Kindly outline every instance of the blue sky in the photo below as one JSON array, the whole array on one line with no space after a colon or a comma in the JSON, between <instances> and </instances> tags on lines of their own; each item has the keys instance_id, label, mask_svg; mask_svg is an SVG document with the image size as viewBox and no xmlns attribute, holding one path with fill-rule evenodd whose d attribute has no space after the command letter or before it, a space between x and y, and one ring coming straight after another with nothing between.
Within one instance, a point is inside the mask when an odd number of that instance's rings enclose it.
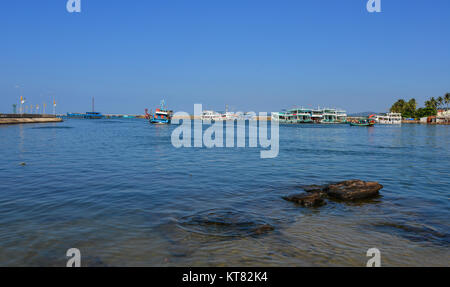
<instances>
[{"instance_id":1,"label":"blue sky","mask_svg":"<svg viewBox=\"0 0 450 287\"><path fill-rule=\"evenodd\" d=\"M194 103L202 103L205 108L224 110L225 103L235 110L248 111L276 111L296 105L341 107L351 112L368 111L386 111L397 98L415 98L422 104L427 97L439 97L450 91L450 0L382 0L382 13L367 13L365 0L148 0L82 0L82 14L71 14L66 11L66 0L2 1L0 11L0 112L10 112L12 104L18 102L20 91L14 86L21 85L25 96L31 104L51 103L53 96L57 99L59 112L84 112L90 110L91 97L95 96L97 110L106 113L142 113L145 107L154 108L163 97L173 110L192 112Z\"/></svg>"}]
</instances>

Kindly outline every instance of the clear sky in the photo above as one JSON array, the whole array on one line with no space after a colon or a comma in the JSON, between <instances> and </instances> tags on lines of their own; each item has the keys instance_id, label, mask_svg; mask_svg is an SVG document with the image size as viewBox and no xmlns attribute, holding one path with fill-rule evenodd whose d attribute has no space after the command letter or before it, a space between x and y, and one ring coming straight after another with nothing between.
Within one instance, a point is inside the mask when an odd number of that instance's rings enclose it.
<instances>
[{"instance_id":1,"label":"clear sky","mask_svg":"<svg viewBox=\"0 0 450 287\"><path fill-rule=\"evenodd\" d=\"M164 98L171 110L193 112L193 103L202 103L205 108L224 110L225 103L237 111L275 111L295 105L308 107L317 105L343 108L350 112L375 111L386 111L396 99L415 97L421 105L429 96L439 97L450 91L450 0L382 0L382 13L367 13L365 0L88 0L82 0L82 12L71 14L66 11L66 0L16 0L0 2L0 112L11 112L13 103L17 103L20 93L19 84L29 104L51 103L53 96L57 99L59 113L90 111L92 95L96 97L96 109L105 113L142 113L145 107L152 109Z\"/></svg>"}]
</instances>

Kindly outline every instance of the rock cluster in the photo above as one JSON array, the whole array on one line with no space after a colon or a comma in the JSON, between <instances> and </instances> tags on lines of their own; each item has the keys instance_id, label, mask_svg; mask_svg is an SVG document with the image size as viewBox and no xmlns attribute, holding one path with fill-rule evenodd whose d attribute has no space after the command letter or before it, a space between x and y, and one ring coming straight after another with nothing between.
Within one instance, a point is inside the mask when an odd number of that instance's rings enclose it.
<instances>
[{"instance_id":1,"label":"rock cluster","mask_svg":"<svg viewBox=\"0 0 450 287\"><path fill-rule=\"evenodd\" d=\"M286 200L287 200L306 207L318 207L323 205L326 204L325 202L319 193L313 193L309 194L297 194L285 197L282 198Z\"/></svg>"},{"instance_id":2,"label":"rock cluster","mask_svg":"<svg viewBox=\"0 0 450 287\"><path fill-rule=\"evenodd\" d=\"M285 197L282 198L306 207L317 207L326 204L324 200L325 197L348 201L372 198L378 195L383 186L377 182L367 182L360 180L349 180L321 186L317 185L303 186L302 188L306 193L297 194Z\"/></svg>"},{"instance_id":3,"label":"rock cluster","mask_svg":"<svg viewBox=\"0 0 450 287\"><path fill-rule=\"evenodd\" d=\"M370 198L374 197L378 195L383 186L377 182L366 182L359 180L350 180L342 182L328 185L324 190L325 193L330 197L331 197L343 200L353 200Z\"/></svg>"}]
</instances>

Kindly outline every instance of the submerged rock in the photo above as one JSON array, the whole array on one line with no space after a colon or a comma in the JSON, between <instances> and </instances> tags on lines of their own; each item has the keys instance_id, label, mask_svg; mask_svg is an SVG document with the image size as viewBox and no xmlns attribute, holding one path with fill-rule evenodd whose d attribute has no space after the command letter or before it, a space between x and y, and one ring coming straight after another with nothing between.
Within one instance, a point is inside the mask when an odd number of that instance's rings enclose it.
<instances>
[{"instance_id":1,"label":"submerged rock","mask_svg":"<svg viewBox=\"0 0 450 287\"><path fill-rule=\"evenodd\" d=\"M276 229L272 226L267 224L264 224L264 225L254 228L252 232L253 232L254 235L260 235L265 234L271 231L275 230Z\"/></svg>"},{"instance_id":2,"label":"submerged rock","mask_svg":"<svg viewBox=\"0 0 450 287\"><path fill-rule=\"evenodd\" d=\"M409 240L416 242L430 242L442 245L447 247L450 243L450 235L441 230L439 230L434 227L427 225L419 223L413 222L405 223L407 222L378 222L373 224L372 226L383 231L388 232L391 234L394 233Z\"/></svg>"},{"instance_id":3,"label":"submerged rock","mask_svg":"<svg viewBox=\"0 0 450 287\"><path fill-rule=\"evenodd\" d=\"M350 200L365 199L374 197L378 195L383 186L377 182L366 182L359 180L347 180L349 181L338 182L340 183L330 184L322 190L330 197L343 200Z\"/></svg>"},{"instance_id":4,"label":"submerged rock","mask_svg":"<svg viewBox=\"0 0 450 287\"><path fill-rule=\"evenodd\" d=\"M282 198L286 200L287 200L306 207L317 207L325 205L326 203L323 199L320 193L321 192L313 192L315 193L307 194L297 194L285 197Z\"/></svg>"},{"instance_id":5,"label":"submerged rock","mask_svg":"<svg viewBox=\"0 0 450 287\"><path fill-rule=\"evenodd\" d=\"M181 218L178 222L179 226L187 231L205 235L224 237L242 237L260 235L265 234L276 229L263 219L255 215L242 213L235 210L208 210L193 215Z\"/></svg>"}]
</instances>

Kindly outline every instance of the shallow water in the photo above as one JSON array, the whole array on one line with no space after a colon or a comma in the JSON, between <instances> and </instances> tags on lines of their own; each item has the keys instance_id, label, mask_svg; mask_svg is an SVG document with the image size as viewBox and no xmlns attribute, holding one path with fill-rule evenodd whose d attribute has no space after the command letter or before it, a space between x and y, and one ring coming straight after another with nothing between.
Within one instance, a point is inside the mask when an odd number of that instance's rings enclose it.
<instances>
[{"instance_id":1,"label":"shallow water","mask_svg":"<svg viewBox=\"0 0 450 287\"><path fill-rule=\"evenodd\" d=\"M64 266L68 248L80 248L84 266L366 266L366 250L375 247L380 250L383 266L449 266L450 250L450 144L450 126L433 126L411 125L365 128L342 125L294 125L280 126L280 155L274 159L260 159L260 148L176 149L171 145L170 136L174 126L151 126L145 120L128 119L124 120L71 120L58 124L0 126L0 266ZM332 201L320 208L303 208L283 200L282 196L302 191L299 186L325 183L355 178L380 182L384 187L379 198L361 202L347 203Z\"/></svg>"}]
</instances>

